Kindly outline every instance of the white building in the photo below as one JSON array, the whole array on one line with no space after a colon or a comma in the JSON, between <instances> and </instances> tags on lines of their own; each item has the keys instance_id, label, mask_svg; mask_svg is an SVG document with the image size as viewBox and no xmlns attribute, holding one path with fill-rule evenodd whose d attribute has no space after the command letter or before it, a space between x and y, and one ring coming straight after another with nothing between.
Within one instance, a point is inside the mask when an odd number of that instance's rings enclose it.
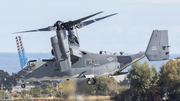
<instances>
[{"instance_id":1,"label":"white building","mask_svg":"<svg viewBox=\"0 0 180 101\"><path fill-rule=\"evenodd\" d=\"M21 83L16 84L18 85L12 87L12 92L21 92L23 90L29 90L36 87L34 86L36 85L30 84L26 84L26 87L25 88L21 88Z\"/></svg>"}]
</instances>

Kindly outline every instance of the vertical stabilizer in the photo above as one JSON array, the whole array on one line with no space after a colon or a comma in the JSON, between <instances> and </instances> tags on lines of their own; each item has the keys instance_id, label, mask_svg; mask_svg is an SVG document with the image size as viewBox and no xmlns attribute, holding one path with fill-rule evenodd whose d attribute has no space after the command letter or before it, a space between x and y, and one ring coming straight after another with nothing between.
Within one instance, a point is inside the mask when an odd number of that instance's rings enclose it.
<instances>
[{"instance_id":1,"label":"vertical stabilizer","mask_svg":"<svg viewBox=\"0 0 180 101\"><path fill-rule=\"evenodd\" d=\"M165 60L169 59L169 46L170 48L168 41L168 31L166 30L154 30L152 33L149 43L146 50L145 54L149 61L156 61Z\"/></svg>"}]
</instances>

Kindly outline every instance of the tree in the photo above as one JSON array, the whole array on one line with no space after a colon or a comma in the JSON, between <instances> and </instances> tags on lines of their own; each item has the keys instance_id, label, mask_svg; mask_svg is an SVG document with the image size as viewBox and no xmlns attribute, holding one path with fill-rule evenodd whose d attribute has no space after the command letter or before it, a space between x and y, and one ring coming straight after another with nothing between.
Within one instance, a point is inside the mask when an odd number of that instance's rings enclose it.
<instances>
[{"instance_id":1,"label":"tree","mask_svg":"<svg viewBox=\"0 0 180 101\"><path fill-rule=\"evenodd\" d=\"M27 94L28 96L30 92L27 90L22 90L20 94L22 98L23 96L23 98L26 97Z\"/></svg>"},{"instance_id":2,"label":"tree","mask_svg":"<svg viewBox=\"0 0 180 101\"><path fill-rule=\"evenodd\" d=\"M122 92L117 96L116 96L119 100L117 101L131 101L129 100L136 101L148 101L148 93L147 93L149 90L151 86L151 83L153 79L153 75L152 70L150 67L149 69L148 62L146 61L142 64L141 65L139 61L134 64L133 64L131 69L129 71L129 75L128 73L127 77L130 81L130 89L128 89Z\"/></svg>"},{"instance_id":3,"label":"tree","mask_svg":"<svg viewBox=\"0 0 180 101\"><path fill-rule=\"evenodd\" d=\"M138 62L137 62L133 65L132 66L132 67L129 71L129 73L127 77L131 80L130 84L131 88L135 90L135 91L139 93L143 93L146 92L147 89L149 89L152 79L152 71L149 67L147 61L146 61L142 64L141 64Z\"/></svg>"},{"instance_id":4,"label":"tree","mask_svg":"<svg viewBox=\"0 0 180 101\"><path fill-rule=\"evenodd\" d=\"M55 87L51 89L50 92L49 96L55 96L57 92L57 89Z\"/></svg>"},{"instance_id":5,"label":"tree","mask_svg":"<svg viewBox=\"0 0 180 101\"><path fill-rule=\"evenodd\" d=\"M136 101L136 99L133 99L134 94L132 90L131 89L127 89L121 92L121 93L117 95L113 98L112 99L116 101Z\"/></svg>"},{"instance_id":6,"label":"tree","mask_svg":"<svg viewBox=\"0 0 180 101\"><path fill-rule=\"evenodd\" d=\"M113 77L109 78L102 77L102 79L101 77L102 81L104 81L107 85L109 90L106 91L107 92L108 91L108 94L111 96L113 96L118 93L122 91L123 89Z\"/></svg>"},{"instance_id":7,"label":"tree","mask_svg":"<svg viewBox=\"0 0 180 101\"><path fill-rule=\"evenodd\" d=\"M14 94L14 97L19 97L19 95L18 94Z\"/></svg>"},{"instance_id":8,"label":"tree","mask_svg":"<svg viewBox=\"0 0 180 101\"><path fill-rule=\"evenodd\" d=\"M91 95L95 94L96 90L95 91L96 87L93 85L89 85L88 86L87 81L88 80L84 79L80 81L77 81L76 88L77 95L78 94ZM97 82L96 81L96 83L97 83Z\"/></svg>"},{"instance_id":9,"label":"tree","mask_svg":"<svg viewBox=\"0 0 180 101\"><path fill-rule=\"evenodd\" d=\"M41 89L41 94L51 94L51 89L53 88L51 83L47 82L45 83L44 83L40 85Z\"/></svg>"},{"instance_id":10,"label":"tree","mask_svg":"<svg viewBox=\"0 0 180 101\"><path fill-rule=\"evenodd\" d=\"M63 83L58 83L58 87L59 89L63 89Z\"/></svg>"},{"instance_id":11,"label":"tree","mask_svg":"<svg viewBox=\"0 0 180 101\"><path fill-rule=\"evenodd\" d=\"M35 98L36 98L40 97L41 87L40 86L36 86L36 87L30 90L30 95Z\"/></svg>"},{"instance_id":12,"label":"tree","mask_svg":"<svg viewBox=\"0 0 180 101\"><path fill-rule=\"evenodd\" d=\"M106 92L109 92L109 88L108 88L108 85L105 83L105 81L103 80L103 78L96 78L96 84L94 85L95 86L96 94L98 94L98 95L106 95ZM93 85L92 85L93 86Z\"/></svg>"},{"instance_id":13,"label":"tree","mask_svg":"<svg viewBox=\"0 0 180 101\"><path fill-rule=\"evenodd\" d=\"M69 81L65 80L67 81L63 82L63 87L62 92L63 90L62 94L64 98L67 98L69 95L74 93L75 89L75 84L73 80L67 80Z\"/></svg>"},{"instance_id":14,"label":"tree","mask_svg":"<svg viewBox=\"0 0 180 101\"><path fill-rule=\"evenodd\" d=\"M177 61L177 62L173 60L168 61L165 65L164 65L161 67L160 74L159 82L158 83L160 88L161 86L161 90L162 94L163 94L167 93L169 97L169 99L175 99L178 91L180 88L180 61Z\"/></svg>"},{"instance_id":15,"label":"tree","mask_svg":"<svg viewBox=\"0 0 180 101\"><path fill-rule=\"evenodd\" d=\"M66 81L57 84L58 85L58 90L56 90L58 92L55 94L56 97L64 97L64 98L67 98L70 94L73 94L75 90L75 82L73 80L66 80ZM55 89L54 90L55 90Z\"/></svg>"},{"instance_id":16,"label":"tree","mask_svg":"<svg viewBox=\"0 0 180 101\"><path fill-rule=\"evenodd\" d=\"M7 73L9 72L5 72L2 70L0 70L0 87L2 82L4 90L8 89L6 90L12 90L12 86L14 85L14 87L17 83L17 81L12 77L14 76L11 76ZM5 87L5 88L4 89L4 87Z\"/></svg>"},{"instance_id":17,"label":"tree","mask_svg":"<svg viewBox=\"0 0 180 101\"><path fill-rule=\"evenodd\" d=\"M152 83L151 81L152 85L156 85L156 84L159 79L159 74L157 70L155 65L153 65L152 68L152 75L153 73L152 79Z\"/></svg>"},{"instance_id":18,"label":"tree","mask_svg":"<svg viewBox=\"0 0 180 101\"><path fill-rule=\"evenodd\" d=\"M122 92L117 96L115 97L117 98L124 101L130 101L128 100L139 101L162 101L162 97L163 98L165 93L167 94L168 100L169 101L179 101L180 99L180 61L169 60L166 64L165 64L161 66L161 68L160 73L158 73L155 65L152 66L152 70L148 67L148 63L146 62L143 63L145 64L141 64L138 62L137 62L131 66L133 67L129 70L128 78L129 78L131 82L130 83L131 86L130 89L128 89Z\"/></svg>"},{"instance_id":19,"label":"tree","mask_svg":"<svg viewBox=\"0 0 180 101\"><path fill-rule=\"evenodd\" d=\"M108 83L110 88L111 87L111 83L109 82L113 81L108 79L108 78L99 77L94 79L96 79L96 84L92 85L88 85L87 82L87 80L86 79L81 81L77 82L76 92L79 94L90 95L96 95L94 94L99 95L107 95L105 94L109 93ZM113 87L112 88L113 90Z\"/></svg>"},{"instance_id":20,"label":"tree","mask_svg":"<svg viewBox=\"0 0 180 101\"><path fill-rule=\"evenodd\" d=\"M3 96L7 96L7 93L5 91L1 90L0 91L0 98L5 97Z\"/></svg>"}]
</instances>

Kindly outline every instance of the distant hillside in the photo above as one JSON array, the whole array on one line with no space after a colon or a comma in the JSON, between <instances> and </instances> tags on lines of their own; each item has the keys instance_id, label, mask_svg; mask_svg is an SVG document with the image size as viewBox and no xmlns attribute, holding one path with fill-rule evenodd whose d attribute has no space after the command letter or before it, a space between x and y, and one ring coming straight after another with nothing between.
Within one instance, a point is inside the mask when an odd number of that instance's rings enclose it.
<instances>
[{"instance_id":1,"label":"distant hillside","mask_svg":"<svg viewBox=\"0 0 180 101\"><path fill-rule=\"evenodd\" d=\"M21 66L20 68L19 56L18 58L18 53L0 53L0 70L2 70L7 71L11 76L12 72L16 72L20 70ZM49 58L53 56L49 53L28 53L26 54L28 58L34 59L43 58ZM146 59L148 58L144 58L140 61L143 62L146 60L148 61L150 68L154 63L157 67L158 72L160 69L160 67L162 64L167 62L167 60L165 61L155 61L151 62ZM180 54L171 54L170 57L172 59L175 57L179 57L180 55ZM129 68L130 70L131 66L127 67L124 71L128 71Z\"/></svg>"}]
</instances>

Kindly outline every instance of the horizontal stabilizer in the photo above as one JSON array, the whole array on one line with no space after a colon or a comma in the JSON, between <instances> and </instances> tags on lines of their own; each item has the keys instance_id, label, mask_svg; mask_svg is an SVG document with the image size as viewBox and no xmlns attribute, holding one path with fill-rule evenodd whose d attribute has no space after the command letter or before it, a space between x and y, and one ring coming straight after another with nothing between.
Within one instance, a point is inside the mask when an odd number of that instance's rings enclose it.
<instances>
[{"instance_id":1,"label":"horizontal stabilizer","mask_svg":"<svg viewBox=\"0 0 180 101\"><path fill-rule=\"evenodd\" d=\"M166 30L154 30L152 33L149 43L146 50L145 54L149 61L158 61L165 60L169 59L169 47L170 47L168 43L168 31Z\"/></svg>"}]
</instances>

